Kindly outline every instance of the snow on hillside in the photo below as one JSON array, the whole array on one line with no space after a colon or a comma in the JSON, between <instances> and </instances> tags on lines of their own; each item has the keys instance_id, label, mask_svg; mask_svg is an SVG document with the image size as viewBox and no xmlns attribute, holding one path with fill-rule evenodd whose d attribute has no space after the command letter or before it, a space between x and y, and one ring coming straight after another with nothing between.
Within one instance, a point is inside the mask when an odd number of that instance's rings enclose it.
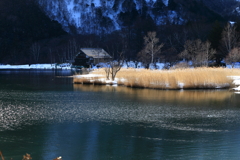
<instances>
[{"instance_id":1,"label":"snow on hillside","mask_svg":"<svg viewBox=\"0 0 240 160\"><path fill-rule=\"evenodd\" d=\"M166 5L164 6L168 6L168 0L162 0L162 2Z\"/></svg>"},{"instance_id":2,"label":"snow on hillside","mask_svg":"<svg viewBox=\"0 0 240 160\"><path fill-rule=\"evenodd\" d=\"M101 33L103 32L108 33L117 30L121 29L123 22L120 20L119 15L121 13L125 13L130 11L134 8L140 12L143 8L148 8L147 14L148 14L155 20L157 24L165 23L166 19L170 22L179 24L183 22L182 20L178 20L175 18L180 16L175 12L163 13L160 15L154 15L151 10L157 1L158 0L110 0L106 1L102 0L82 0L78 1L74 0L39 0L39 4L50 18L57 21L62 24L63 27L68 33L70 30L69 26L73 26L76 27L77 32L82 33ZM169 0L162 0L162 3L166 6L168 6Z\"/></svg>"}]
</instances>

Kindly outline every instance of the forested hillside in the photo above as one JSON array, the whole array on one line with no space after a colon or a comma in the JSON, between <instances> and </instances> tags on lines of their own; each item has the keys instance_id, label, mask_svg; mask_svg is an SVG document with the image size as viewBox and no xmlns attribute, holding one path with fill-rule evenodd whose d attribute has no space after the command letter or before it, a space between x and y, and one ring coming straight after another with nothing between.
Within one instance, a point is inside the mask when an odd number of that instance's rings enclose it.
<instances>
[{"instance_id":1,"label":"forested hillside","mask_svg":"<svg viewBox=\"0 0 240 160\"><path fill-rule=\"evenodd\" d=\"M162 44L161 50L154 57L154 61L168 62L170 66L178 62L183 59L187 60L200 59L198 53L204 51L190 52L190 46L201 46L210 44L209 49L214 49L214 54L209 56L208 60L212 60L218 63L227 56L231 49L236 48L239 41L239 24L235 23L233 28L235 36L230 48L224 45L224 35L228 21L233 21L238 22L239 16L238 8L240 2L233 0L215 0L211 1L203 0L103 0L24 0L20 1L16 0L2 0L0 3L0 63L20 64L25 63L59 63L68 62L73 59L80 47L99 47L103 48L116 58L119 53L123 53L125 59L135 61L146 60L150 58L142 54L146 46L145 38L149 32L156 32L156 38L159 41L157 45Z\"/></svg>"}]
</instances>

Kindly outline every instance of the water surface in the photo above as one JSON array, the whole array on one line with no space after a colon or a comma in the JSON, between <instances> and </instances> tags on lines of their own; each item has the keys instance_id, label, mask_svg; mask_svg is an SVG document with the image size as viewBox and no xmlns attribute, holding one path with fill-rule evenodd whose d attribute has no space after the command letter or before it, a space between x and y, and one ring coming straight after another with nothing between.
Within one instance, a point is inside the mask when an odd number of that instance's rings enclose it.
<instances>
[{"instance_id":1,"label":"water surface","mask_svg":"<svg viewBox=\"0 0 240 160\"><path fill-rule=\"evenodd\" d=\"M224 90L189 90L171 91L140 89L135 89L123 87L101 86L73 84L70 71L61 71L55 72L51 70L40 71L32 70L2 70L0 75L0 148L6 159L21 159L23 154L30 153L34 159L44 160L49 159L53 159L58 156L62 156L64 160L71 160L112 159L116 160L129 159L185 159L239 159L240 153L240 95Z\"/></svg>"}]
</instances>

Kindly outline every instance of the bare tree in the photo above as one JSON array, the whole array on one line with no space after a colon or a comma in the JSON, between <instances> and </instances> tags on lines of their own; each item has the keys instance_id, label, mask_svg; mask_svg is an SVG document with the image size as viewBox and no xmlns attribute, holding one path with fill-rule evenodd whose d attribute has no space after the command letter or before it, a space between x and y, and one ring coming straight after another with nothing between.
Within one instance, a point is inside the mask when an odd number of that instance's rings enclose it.
<instances>
[{"instance_id":1,"label":"bare tree","mask_svg":"<svg viewBox=\"0 0 240 160\"><path fill-rule=\"evenodd\" d=\"M117 74L121 69L123 64L123 61L113 61L111 62L110 63L110 72L112 80L114 81Z\"/></svg>"},{"instance_id":2,"label":"bare tree","mask_svg":"<svg viewBox=\"0 0 240 160\"><path fill-rule=\"evenodd\" d=\"M237 48L233 48L228 54L225 60L227 62L225 63L231 64L232 68L234 68L235 63L239 61L240 61L240 48L236 47Z\"/></svg>"},{"instance_id":3,"label":"bare tree","mask_svg":"<svg viewBox=\"0 0 240 160\"><path fill-rule=\"evenodd\" d=\"M158 53L161 52L161 48L162 48L164 44L163 43L159 45L159 40L160 39L156 38L156 32L148 32L148 36L146 37L145 35L144 39L145 47L145 52L151 56L151 63L155 62L154 61L155 56L154 58L154 56Z\"/></svg>"},{"instance_id":4,"label":"bare tree","mask_svg":"<svg viewBox=\"0 0 240 160\"><path fill-rule=\"evenodd\" d=\"M222 34L222 39L221 41L223 45L223 48L224 52L229 53L230 53L230 52L233 48L237 46L238 34L236 32L236 26L230 23L226 23L228 24L224 27Z\"/></svg>"},{"instance_id":5,"label":"bare tree","mask_svg":"<svg viewBox=\"0 0 240 160\"><path fill-rule=\"evenodd\" d=\"M200 48L201 50L200 42L201 44L201 40L197 39L199 40L191 41L193 40L187 40L184 45L184 49L183 52L182 52L179 54L180 58L181 58L188 61L193 60L195 59L196 53Z\"/></svg>"},{"instance_id":6,"label":"bare tree","mask_svg":"<svg viewBox=\"0 0 240 160\"><path fill-rule=\"evenodd\" d=\"M212 59L213 56L216 52L216 50L211 48L211 43L208 41L204 42L206 43L202 43L202 52L200 52L198 53L196 58L199 62L197 63L201 66L208 66L209 64L209 60Z\"/></svg>"},{"instance_id":7,"label":"bare tree","mask_svg":"<svg viewBox=\"0 0 240 160\"><path fill-rule=\"evenodd\" d=\"M184 46L184 51L180 53L180 57L184 59L190 60L192 61L194 66L208 66L209 61L216 52L215 50L211 48L211 43L209 41L203 42L199 39L192 41L190 40L186 41L185 45Z\"/></svg>"},{"instance_id":8,"label":"bare tree","mask_svg":"<svg viewBox=\"0 0 240 160\"><path fill-rule=\"evenodd\" d=\"M40 54L40 47L39 43L35 42L37 43L33 43L30 49L32 57L35 63L38 63Z\"/></svg>"},{"instance_id":9,"label":"bare tree","mask_svg":"<svg viewBox=\"0 0 240 160\"><path fill-rule=\"evenodd\" d=\"M143 50L140 53L139 51L138 57L140 57L140 59L145 59L147 58L147 59L151 61L148 63L154 63L155 57L156 59L156 54L159 54L161 52L161 48L162 48L164 44L163 43L159 44L159 40L160 39L156 38L156 32L148 32L147 36L144 37L144 42L145 46ZM146 57L151 57L149 58Z\"/></svg>"},{"instance_id":10,"label":"bare tree","mask_svg":"<svg viewBox=\"0 0 240 160\"><path fill-rule=\"evenodd\" d=\"M117 74L121 69L123 65L124 60L123 56L123 52L120 52L118 58L119 56L118 60L110 61L104 69L106 74L106 79L109 80L110 78L110 74L111 76L112 81L114 81Z\"/></svg>"}]
</instances>

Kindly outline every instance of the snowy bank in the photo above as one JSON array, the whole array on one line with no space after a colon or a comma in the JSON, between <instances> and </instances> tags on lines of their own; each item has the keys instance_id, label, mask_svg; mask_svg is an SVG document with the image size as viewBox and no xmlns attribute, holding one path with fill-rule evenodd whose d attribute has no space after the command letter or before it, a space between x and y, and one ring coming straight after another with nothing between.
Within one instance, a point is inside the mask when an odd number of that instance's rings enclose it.
<instances>
[{"instance_id":1,"label":"snowy bank","mask_svg":"<svg viewBox=\"0 0 240 160\"><path fill-rule=\"evenodd\" d=\"M233 78L233 85L237 86L235 87L230 90L236 91L240 91L240 76L229 76L232 80Z\"/></svg>"},{"instance_id":2,"label":"snowy bank","mask_svg":"<svg viewBox=\"0 0 240 160\"><path fill-rule=\"evenodd\" d=\"M71 69L71 64L67 63L62 63L64 64L39 64L23 65L8 65L10 64L4 65L0 65L0 69Z\"/></svg>"}]
</instances>

